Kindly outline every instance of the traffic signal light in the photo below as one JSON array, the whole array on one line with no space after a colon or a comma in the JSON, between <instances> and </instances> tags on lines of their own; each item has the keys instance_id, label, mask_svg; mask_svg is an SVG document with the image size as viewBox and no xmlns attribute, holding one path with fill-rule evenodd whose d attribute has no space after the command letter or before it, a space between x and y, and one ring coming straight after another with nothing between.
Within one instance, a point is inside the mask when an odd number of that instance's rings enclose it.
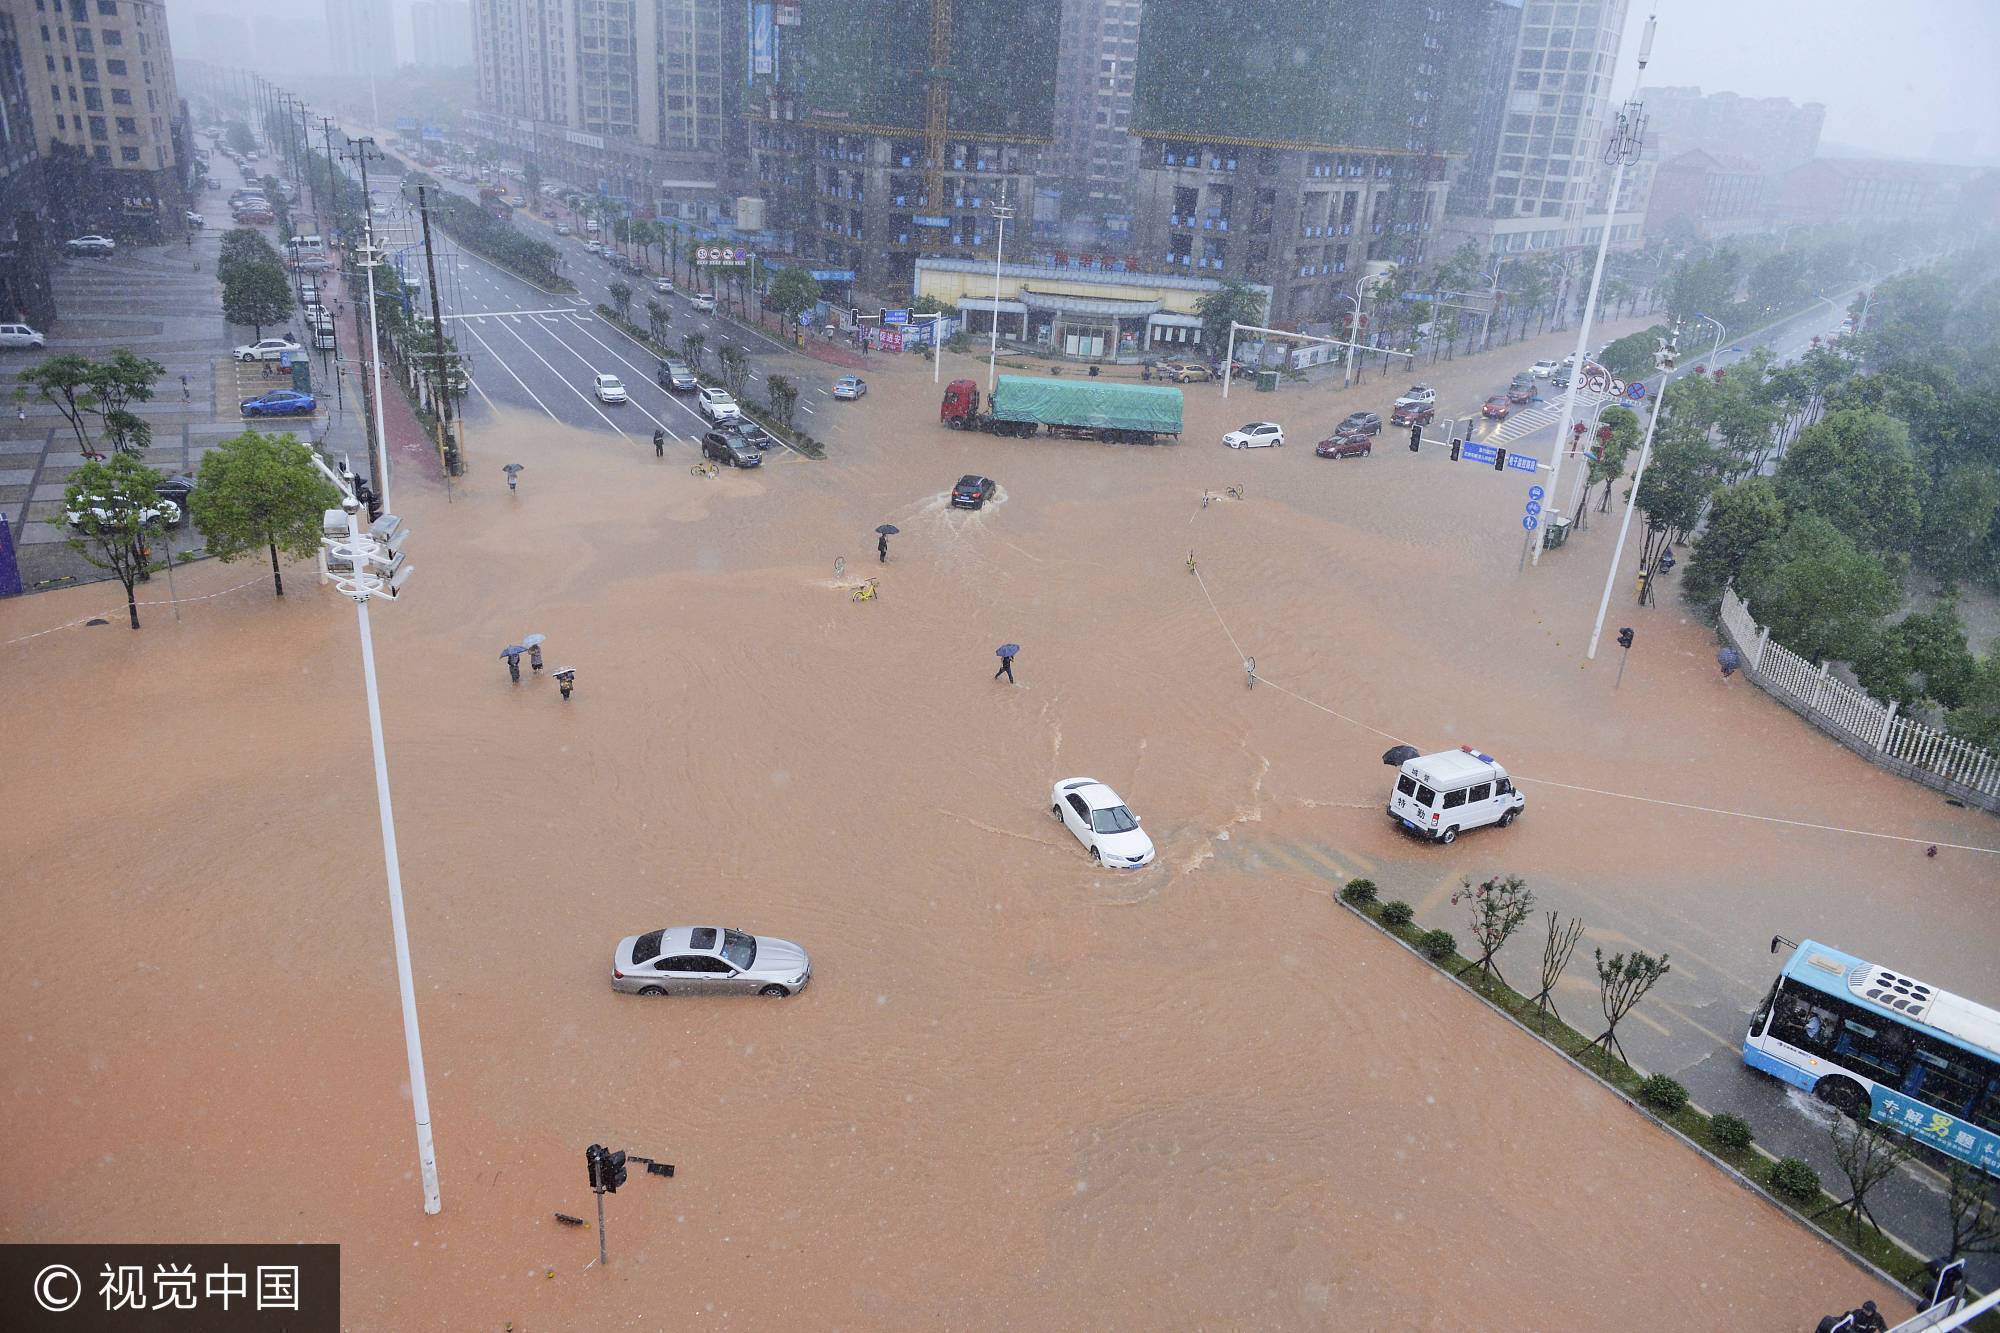
<instances>
[{"instance_id":1,"label":"traffic signal light","mask_svg":"<svg viewBox=\"0 0 2000 1333\"><path fill-rule=\"evenodd\" d=\"M1620 647L1629 650L1633 645L1635 638L1635 631L1629 627L1619 629L1617 640Z\"/></svg>"},{"instance_id":2,"label":"traffic signal light","mask_svg":"<svg viewBox=\"0 0 2000 1333\"><path fill-rule=\"evenodd\" d=\"M1422 430L1420 425L1411 425L1409 448L1411 452L1419 452L1422 438Z\"/></svg>"},{"instance_id":3,"label":"traffic signal light","mask_svg":"<svg viewBox=\"0 0 2000 1333\"><path fill-rule=\"evenodd\" d=\"M622 1149L613 1151L604 1151L601 1159L601 1180L606 1191L615 1193L620 1186L627 1182L628 1170L626 1164L626 1154Z\"/></svg>"},{"instance_id":4,"label":"traffic signal light","mask_svg":"<svg viewBox=\"0 0 2000 1333\"><path fill-rule=\"evenodd\" d=\"M1507 450L1504 448L1496 448L1495 453L1494 469L1497 471L1504 471L1506 467L1507 457Z\"/></svg>"},{"instance_id":5,"label":"traffic signal light","mask_svg":"<svg viewBox=\"0 0 2000 1333\"><path fill-rule=\"evenodd\" d=\"M1455 462L1460 460L1461 454L1462 439L1455 437L1451 440L1449 457L1451 461Z\"/></svg>"}]
</instances>

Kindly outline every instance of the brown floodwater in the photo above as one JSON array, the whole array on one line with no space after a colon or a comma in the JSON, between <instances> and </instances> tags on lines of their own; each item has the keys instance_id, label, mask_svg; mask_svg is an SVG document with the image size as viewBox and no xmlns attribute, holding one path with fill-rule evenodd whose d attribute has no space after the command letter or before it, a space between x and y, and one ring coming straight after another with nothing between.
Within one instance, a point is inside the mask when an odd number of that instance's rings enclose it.
<instances>
[{"instance_id":1,"label":"brown floodwater","mask_svg":"<svg viewBox=\"0 0 2000 1333\"><path fill-rule=\"evenodd\" d=\"M352 606L296 566L280 602L267 581L123 626L74 628L2 647L10 761L0 781L10 868L0 1238L341 1242L346 1325L359 1329L639 1328L801 1318L826 1328L1795 1328L1889 1290L1331 901L1340 874L1369 873L1440 925L1460 876L1518 869L1619 938L1698 949L1690 970L1760 989L1768 933L1874 923L1880 886L1924 887L1924 918L1966 921L1991 861L1690 812L1532 784L1529 818L1441 850L1411 845L1386 827L1382 732L1426 746L1478 743L1530 778L1979 844L1983 826L1835 749L1742 682L1715 678L1706 631L1654 612L1622 686L1580 663L1608 539L1517 578L1519 485L1386 446L1368 461L1312 459L1313 424L1387 394L1191 392L1186 442L1152 450L945 433L926 369L874 366L868 400L817 407L834 456L704 480L646 446L511 415L480 422L455 493L408 472L395 483L417 573L405 599L372 611L445 1211L421 1213ZM791 1001L643 1000L608 990L611 947L625 933L709 921L797 940L813 954L813 984ZM1144 872L1102 873L1047 816L1050 783L1087 773L1127 796L1161 850ZM610 1268L556 1212L592 1217L581 1152L596 1141L677 1164L609 1199ZM0 642L118 605L103 585L0 604ZM546 676L511 685L498 649L532 631L579 677L567 705ZM1213 443L1222 426L1277 409L1299 419L1288 449L1234 456ZM967 470L995 476L1002 496L978 514L950 510L947 490ZM257 580L256 562L184 570L183 597ZM1977 967L1983 945L1934 939L1941 982ZM1015 688L989 679L1005 641L1021 643ZM1303 699L1243 679L1242 655ZM882 596L857 605L845 587L872 574ZM1336 848L1318 871L1284 849ZM878 566L872 529L901 527Z\"/></svg>"}]
</instances>

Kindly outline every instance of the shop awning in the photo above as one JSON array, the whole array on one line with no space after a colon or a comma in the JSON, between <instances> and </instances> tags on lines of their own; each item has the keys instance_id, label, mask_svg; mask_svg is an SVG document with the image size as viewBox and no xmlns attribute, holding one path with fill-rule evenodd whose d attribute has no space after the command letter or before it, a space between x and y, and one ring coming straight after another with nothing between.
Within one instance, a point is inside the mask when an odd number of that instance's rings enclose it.
<instances>
[{"instance_id":1,"label":"shop awning","mask_svg":"<svg viewBox=\"0 0 2000 1333\"><path fill-rule=\"evenodd\" d=\"M1152 315L1159 311L1162 302L1071 296L1021 290L1020 296L1027 306L1036 310L1071 315L1087 315L1121 318L1140 318Z\"/></svg>"},{"instance_id":2,"label":"shop awning","mask_svg":"<svg viewBox=\"0 0 2000 1333\"><path fill-rule=\"evenodd\" d=\"M1176 327L1196 329L1203 327L1203 322L1200 317L1164 312L1152 315L1148 323L1156 327Z\"/></svg>"},{"instance_id":3,"label":"shop awning","mask_svg":"<svg viewBox=\"0 0 2000 1333\"><path fill-rule=\"evenodd\" d=\"M990 312L996 308L1002 313L1026 316L1028 307L1017 301L1002 301L996 302L990 298L965 297L960 299L956 304L961 311L971 311Z\"/></svg>"}]
</instances>

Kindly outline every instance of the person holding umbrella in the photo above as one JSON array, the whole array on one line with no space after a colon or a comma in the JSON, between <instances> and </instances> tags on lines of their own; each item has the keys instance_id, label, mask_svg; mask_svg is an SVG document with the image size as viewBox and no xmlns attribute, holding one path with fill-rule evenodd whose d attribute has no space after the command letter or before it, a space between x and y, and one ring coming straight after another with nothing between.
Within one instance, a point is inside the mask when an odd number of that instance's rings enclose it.
<instances>
[{"instance_id":1,"label":"person holding umbrella","mask_svg":"<svg viewBox=\"0 0 2000 1333\"><path fill-rule=\"evenodd\" d=\"M532 671L538 674L542 671L544 666L541 646L546 636L538 633L525 636L520 642L528 648Z\"/></svg>"},{"instance_id":2,"label":"person holding umbrella","mask_svg":"<svg viewBox=\"0 0 2000 1333\"><path fill-rule=\"evenodd\" d=\"M566 667L557 670L554 674L560 689L562 698L565 702L570 699L574 684L575 672L575 667Z\"/></svg>"},{"instance_id":3,"label":"person holding umbrella","mask_svg":"<svg viewBox=\"0 0 2000 1333\"><path fill-rule=\"evenodd\" d=\"M503 471L506 475L510 492L517 493L518 474L524 470L523 466L515 462L504 466Z\"/></svg>"},{"instance_id":4,"label":"person holding umbrella","mask_svg":"<svg viewBox=\"0 0 2000 1333\"><path fill-rule=\"evenodd\" d=\"M899 528L892 524L882 524L876 529L878 536L878 562L886 563L888 537L899 533Z\"/></svg>"},{"instance_id":5,"label":"person holding umbrella","mask_svg":"<svg viewBox=\"0 0 2000 1333\"><path fill-rule=\"evenodd\" d=\"M502 650L500 656L506 660L513 683L519 685L521 678L520 657L529 650L526 644L512 644Z\"/></svg>"},{"instance_id":6,"label":"person holding umbrella","mask_svg":"<svg viewBox=\"0 0 2000 1333\"><path fill-rule=\"evenodd\" d=\"M1002 645L995 650L1001 660L999 669L994 673L993 679L998 680L1004 673L1010 685L1016 684L1012 666L1015 657L1021 649L1018 644L1009 643Z\"/></svg>"}]
</instances>

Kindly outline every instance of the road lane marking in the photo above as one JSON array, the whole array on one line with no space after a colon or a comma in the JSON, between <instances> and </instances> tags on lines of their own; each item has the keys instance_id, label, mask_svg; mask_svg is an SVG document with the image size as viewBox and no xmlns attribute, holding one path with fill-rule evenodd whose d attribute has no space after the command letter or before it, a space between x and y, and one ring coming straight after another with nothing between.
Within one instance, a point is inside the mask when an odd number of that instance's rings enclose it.
<instances>
[{"instance_id":1,"label":"road lane marking","mask_svg":"<svg viewBox=\"0 0 2000 1333\"><path fill-rule=\"evenodd\" d=\"M468 330L487 352L494 362L509 373L522 388L551 419L561 423L561 418L550 409L492 347L475 328L468 326ZM486 396L482 388L481 395ZM488 403L492 402L489 396Z\"/></svg>"},{"instance_id":2,"label":"road lane marking","mask_svg":"<svg viewBox=\"0 0 2000 1333\"><path fill-rule=\"evenodd\" d=\"M627 433L604 412L593 396L588 395L571 383L517 331L510 327L507 331L550 370L567 387L574 393L617 433L622 437ZM564 347L582 360L581 356L565 343Z\"/></svg>"}]
</instances>

